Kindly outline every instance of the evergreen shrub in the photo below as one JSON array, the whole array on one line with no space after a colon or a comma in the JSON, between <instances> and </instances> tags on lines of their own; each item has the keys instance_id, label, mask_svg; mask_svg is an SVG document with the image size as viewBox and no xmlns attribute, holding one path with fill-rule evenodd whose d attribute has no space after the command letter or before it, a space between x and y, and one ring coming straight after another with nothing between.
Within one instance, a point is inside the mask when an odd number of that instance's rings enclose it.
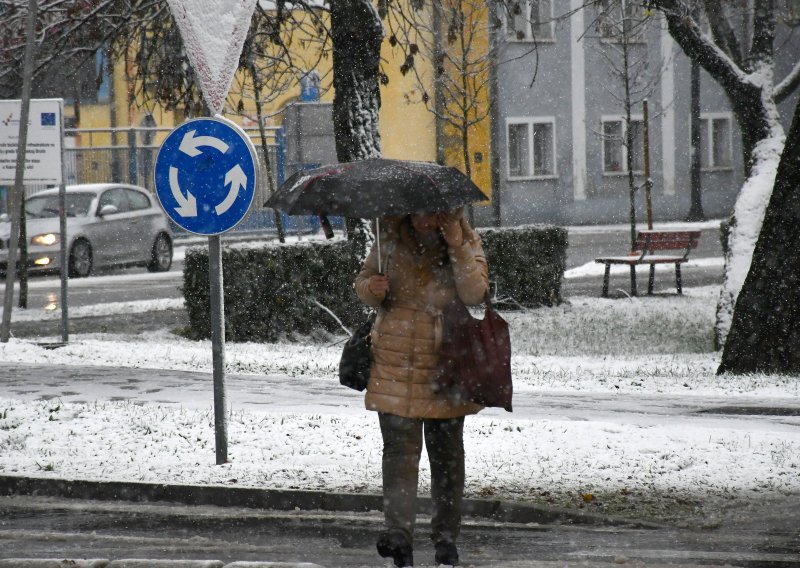
<instances>
[{"instance_id":1,"label":"evergreen shrub","mask_svg":"<svg viewBox=\"0 0 800 568\"><path fill-rule=\"evenodd\" d=\"M541 305L553 306L561 302L561 281L566 265L566 254L568 241L566 229L554 226L538 225L504 229L488 229L480 230L484 250L490 269L490 279L496 288L497 296L501 298L508 297L523 307L533 307Z\"/></svg>"},{"instance_id":2,"label":"evergreen shrub","mask_svg":"<svg viewBox=\"0 0 800 568\"><path fill-rule=\"evenodd\" d=\"M320 304L335 314L347 328L353 329L363 322L368 310L358 299L353 288L353 282L361 264L351 256L348 242L339 240L330 242L310 241L297 244L224 247L222 252L226 339L230 341L272 341L310 333L322 329L331 332L342 332L341 326ZM548 225L522 228L480 231L490 268L490 277L500 297L511 297L515 302L502 307L552 305L561 301L560 284L565 265L567 241L566 230ZM197 339L210 338L211 332L208 264L208 250L201 248L188 249L185 259L183 293L190 323L189 336Z\"/></svg>"}]
</instances>

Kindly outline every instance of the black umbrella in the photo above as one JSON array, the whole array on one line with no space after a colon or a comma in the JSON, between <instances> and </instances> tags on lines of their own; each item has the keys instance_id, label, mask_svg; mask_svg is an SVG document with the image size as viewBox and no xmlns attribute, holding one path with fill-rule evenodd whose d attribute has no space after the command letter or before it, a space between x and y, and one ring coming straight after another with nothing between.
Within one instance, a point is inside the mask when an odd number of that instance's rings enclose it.
<instances>
[{"instance_id":1,"label":"black umbrella","mask_svg":"<svg viewBox=\"0 0 800 568\"><path fill-rule=\"evenodd\" d=\"M329 165L296 173L287 180L264 205L293 214L310 214L343 216L359 218L375 218L419 212L431 212L450 211L466 204L487 199L486 195L467 177L457 169L426 162L380 159L370 159L353 162Z\"/></svg>"},{"instance_id":2,"label":"black umbrella","mask_svg":"<svg viewBox=\"0 0 800 568\"><path fill-rule=\"evenodd\" d=\"M379 217L409 214L410 213L450 211L472 202L486 200L487 196L466 176L457 169L428 162L381 159L369 159L353 162L328 165L295 173L266 201L265 206L284 211L289 214L315 214L319 216L327 237L333 236L327 219L328 215L376 219L376 238L379 239ZM379 272L381 267L380 246L378 246L378 260Z\"/></svg>"}]
</instances>

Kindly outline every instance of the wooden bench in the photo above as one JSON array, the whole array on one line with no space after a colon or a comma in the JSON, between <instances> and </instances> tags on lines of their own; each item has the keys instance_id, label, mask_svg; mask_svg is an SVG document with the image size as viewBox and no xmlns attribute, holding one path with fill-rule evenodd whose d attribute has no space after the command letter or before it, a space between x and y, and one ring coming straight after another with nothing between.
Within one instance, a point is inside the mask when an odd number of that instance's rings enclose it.
<instances>
[{"instance_id":1,"label":"wooden bench","mask_svg":"<svg viewBox=\"0 0 800 568\"><path fill-rule=\"evenodd\" d=\"M637 296L636 273L636 266L646 264L650 266L648 285L648 295L653 293L655 264L675 264L675 269L677 293L682 295L681 264L687 261L690 251L698 246L701 230L640 230L638 234L632 251L626 256L617 256L596 258L595 262L605 264L605 269L602 296L607 298L611 264L625 264L630 266L631 292L633 296ZM656 254L656 251L672 251L682 249L683 255Z\"/></svg>"}]
</instances>

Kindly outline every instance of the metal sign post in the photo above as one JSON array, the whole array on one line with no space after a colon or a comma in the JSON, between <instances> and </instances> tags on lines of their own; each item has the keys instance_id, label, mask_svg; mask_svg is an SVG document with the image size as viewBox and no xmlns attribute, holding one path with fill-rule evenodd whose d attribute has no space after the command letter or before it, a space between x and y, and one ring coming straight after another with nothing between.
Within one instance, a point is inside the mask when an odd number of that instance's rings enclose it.
<instances>
[{"instance_id":1,"label":"metal sign post","mask_svg":"<svg viewBox=\"0 0 800 568\"><path fill-rule=\"evenodd\" d=\"M154 170L157 195L166 213L180 226L191 232L209 236L209 262L215 414L216 459L218 465L227 462L227 431L224 379L224 306L220 234L231 229L245 217L252 203L256 186L257 160L254 147L248 136L235 124L218 115L214 118L202 118L185 123L174 130L161 146ZM212 114L220 112L223 106L238 64L257 0L237 0L233 2L208 2L204 0L167 0L205 101Z\"/></svg>"},{"instance_id":2,"label":"metal sign post","mask_svg":"<svg viewBox=\"0 0 800 568\"><path fill-rule=\"evenodd\" d=\"M60 258L61 306L61 332L62 342L67 343L69 339L68 298L68 284L69 266L67 246L69 236L67 232L66 209L66 166L64 158L64 132L63 109L63 102L62 100L60 114L61 118L59 122L60 129L61 149L61 182L59 185L59 224L61 237L59 254Z\"/></svg>"},{"instance_id":3,"label":"metal sign post","mask_svg":"<svg viewBox=\"0 0 800 568\"><path fill-rule=\"evenodd\" d=\"M245 218L253 202L257 185L258 164L255 149L249 137L239 126L220 116L212 118L202 118L188 121L173 130L161 145L156 158L154 172L156 195L166 214L178 225L190 232L209 236L209 270L212 335L212 364L213 368L216 456L217 464L227 463L227 427L224 376L225 353L224 304L222 264L220 235L232 229Z\"/></svg>"}]
</instances>

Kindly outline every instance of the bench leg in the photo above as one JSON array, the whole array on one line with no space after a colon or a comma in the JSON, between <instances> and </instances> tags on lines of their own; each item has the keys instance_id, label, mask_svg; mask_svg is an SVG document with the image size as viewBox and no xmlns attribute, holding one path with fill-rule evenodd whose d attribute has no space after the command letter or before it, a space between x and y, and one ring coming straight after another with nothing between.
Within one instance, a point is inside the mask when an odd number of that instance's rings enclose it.
<instances>
[{"instance_id":1,"label":"bench leg","mask_svg":"<svg viewBox=\"0 0 800 568\"><path fill-rule=\"evenodd\" d=\"M648 295L652 295L653 293L654 284L655 266L654 264L650 264L649 269L648 291Z\"/></svg>"},{"instance_id":2,"label":"bench leg","mask_svg":"<svg viewBox=\"0 0 800 568\"><path fill-rule=\"evenodd\" d=\"M638 296L637 290L636 273L636 268L635 264L630 266L631 288L631 296Z\"/></svg>"},{"instance_id":3,"label":"bench leg","mask_svg":"<svg viewBox=\"0 0 800 568\"><path fill-rule=\"evenodd\" d=\"M606 262L605 267L604 278L603 282L602 297L608 297L608 293L610 274L610 264Z\"/></svg>"},{"instance_id":4,"label":"bench leg","mask_svg":"<svg viewBox=\"0 0 800 568\"><path fill-rule=\"evenodd\" d=\"M675 265L676 281L676 286L678 295L682 295L682 287L681 270L680 263L676 263Z\"/></svg>"}]
</instances>

